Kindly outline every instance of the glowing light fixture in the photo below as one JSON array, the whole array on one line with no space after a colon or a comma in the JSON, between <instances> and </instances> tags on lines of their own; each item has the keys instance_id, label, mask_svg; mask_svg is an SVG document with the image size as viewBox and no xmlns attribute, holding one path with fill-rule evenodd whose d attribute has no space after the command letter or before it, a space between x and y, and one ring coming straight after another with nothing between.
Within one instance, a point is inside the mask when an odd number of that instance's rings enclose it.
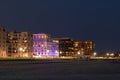
<instances>
[{"instance_id":1,"label":"glowing light fixture","mask_svg":"<svg viewBox=\"0 0 120 80\"><path fill-rule=\"evenodd\" d=\"M97 54L98 53L94 52L93 55L96 56Z\"/></svg>"}]
</instances>

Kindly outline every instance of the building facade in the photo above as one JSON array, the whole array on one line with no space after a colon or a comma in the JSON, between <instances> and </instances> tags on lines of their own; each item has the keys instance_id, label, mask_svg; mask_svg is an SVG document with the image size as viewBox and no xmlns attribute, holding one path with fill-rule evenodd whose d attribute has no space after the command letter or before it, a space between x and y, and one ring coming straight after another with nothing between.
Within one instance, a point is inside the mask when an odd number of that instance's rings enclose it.
<instances>
[{"instance_id":1,"label":"building facade","mask_svg":"<svg viewBox=\"0 0 120 80\"><path fill-rule=\"evenodd\" d=\"M79 42L74 42L74 53L77 55L85 56L86 55L92 56L95 51L95 43L92 41L77 41Z\"/></svg>"},{"instance_id":2,"label":"building facade","mask_svg":"<svg viewBox=\"0 0 120 80\"><path fill-rule=\"evenodd\" d=\"M66 56L74 56L74 50L73 43L74 43L73 39L69 38L54 38L54 42L57 42L59 45L59 55L60 57L64 56L68 57Z\"/></svg>"},{"instance_id":3,"label":"building facade","mask_svg":"<svg viewBox=\"0 0 120 80\"><path fill-rule=\"evenodd\" d=\"M32 57L33 53L33 37L31 32L20 32L12 31L7 34L7 38L8 52L8 57L21 57L19 58L23 57L21 58L28 57Z\"/></svg>"},{"instance_id":4,"label":"building facade","mask_svg":"<svg viewBox=\"0 0 120 80\"><path fill-rule=\"evenodd\" d=\"M58 51L58 44L54 42L53 43L50 37L51 36L43 33L39 33L41 34L33 34L33 40L34 46L33 44L34 50L34 54L35 56L44 57L58 57L59 56Z\"/></svg>"},{"instance_id":5,"label":"building facade","mask_svg":"<svg viewBox=\"0 0 120 80\"><path fill-rule=\"evenodd\" d=\"M59 48L58 43L57 43L50 41L51 42L47 42L47 51L46 52L48 56L53 57L59 57Z\"/></svg>"},{"instance_id":6,"label":"building facade","mask_svg":"<svg viewBox=\"0 0 120 80\"><path fill-rule=\"evenodd\" d=\"M6 57L7 46L6 45L6 35L7 37L6 33L7 34L5 26L0 26L0 57Z\"/></svg>"}]
</instances>

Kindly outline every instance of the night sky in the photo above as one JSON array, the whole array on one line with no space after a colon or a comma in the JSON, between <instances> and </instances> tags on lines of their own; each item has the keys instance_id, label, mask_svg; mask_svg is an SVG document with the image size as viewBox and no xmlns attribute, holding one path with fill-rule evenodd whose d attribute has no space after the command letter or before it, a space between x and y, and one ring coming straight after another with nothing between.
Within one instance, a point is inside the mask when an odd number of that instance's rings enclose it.
<instances>
[{"instance_id":1,"label":"night sky","mask_svg":"<svg viewBox=\"0 0 120 80\"><path fill-rule=\"evenodd\" d=\"M96 49L98 52L107 51L120 51L120 35L119 37L120 31L120 1L118 0L0 0L0 23L1 25L5 25L8 31L12 30L23 31L29 31L35 33L45 33L49 34L53 37L70 37L74 39L75 40L90 40L95 41L96 45Z\"/></svg>"}]
</instances>

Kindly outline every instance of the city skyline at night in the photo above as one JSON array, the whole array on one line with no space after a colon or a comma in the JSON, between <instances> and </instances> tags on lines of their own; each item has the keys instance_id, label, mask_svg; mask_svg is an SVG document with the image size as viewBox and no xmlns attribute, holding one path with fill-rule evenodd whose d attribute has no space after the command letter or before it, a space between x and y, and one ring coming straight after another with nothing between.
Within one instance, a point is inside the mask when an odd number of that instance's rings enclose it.
<instances>
[{"instance_id":1,"label":"city skyline at night","mask_svg":"<svg viewBox=\"0 0 120 80\"><path fill-rule=\"evenodd\" d=\"M23 31L29 31L35 33L44 33L51 34L53 38L54 37L70 37L77 41L80 40L91 40L95 42L96 44L96 50L98 53L105 52L111 52L120 51L120 41L119 35L120 33L120 22L119 24L120 18L119 13L120 13L119 9L120 9L119 1L107 0L99 0L101 1L95 0L48 0L28 0L1 0L0 4L0 8L1 12L0 15L0 24L6 26L9 32L12 29L14 29L20 32Z\"/></svg>"},{"instance_id":2,"label":"city skyline at night","mask_svg":"<svg viewBox=\"0 0 120 80\"><path fill-rule=\"evenodd\" d=\"M99 54L99 53L105 53L105 52L119 52L119 50L113 50L112 49L111 50L110 49L108 50L106 49L106 50L102 50L102 49L100 49L98 50L98 48L97 47L99 46L96 44L96 41L93 40L81 39L79 40L79 39L75 39L71 37L70 36L68 37L68 36L59 36L59 35L54 36L54 35L49 34L49 36L52 36L52 38L70 38L73 39L74 41L83 41L84 42L84 41L93 41L95 43L95 50ZM22 31L22 30L19 31L19 30L17 30L19 34L20 33L20 31L22 32L30 32L30 33L33 33L33 36L35 33L31 32L31 31ZM11 30L9 30L9 31L6 29L7 32L9 32L10 31L11 32L13 31L13 32L16 31L15 29L11 29ZM49 33L39 32L38 34L48 34ZM7 26L1 25L1 26L4 26L5 28L7 28ZM57 37L58 36L58 37ZM96 46L97 46L97 47Z\"/></svg>"},{"instance_id":3,"label":"city skyline at night","mask_svg":"<svg viewBox=\"0 0 120 80\"><path fill-rule=\"evenodd\" d=\"M92 41L80 41L76 43L77 42L73 39L68 37L67 39L67 37L57 38L52 38L50 34L42 33L35 34L31 32L19 32L15 30L9 32L9 30L8 32L5 26L0 26L0 38L1 44L0 42L1 47L0 52L0 57L5 58L9 57L18 58L25 58L30 57L28 58L37 57L42 57L40 58L47 57L52 57L56 58L64 56L67 57L73 57L81 55L84 56L92 56L95 51L96 51L95 48L95 43ZM78 53L79 51L79 55Z\"/></svg>"},{"instance_id":4,"label":"city skyline at night","mask_svg":"<svg viewBox=\"0 0 120 80\"><path fill-rule=\"evenodd\" d=\"M120 32L120 0L0 0L0 80L120 80L120 36L119 38Z\"/></svg>"}]
</instances>

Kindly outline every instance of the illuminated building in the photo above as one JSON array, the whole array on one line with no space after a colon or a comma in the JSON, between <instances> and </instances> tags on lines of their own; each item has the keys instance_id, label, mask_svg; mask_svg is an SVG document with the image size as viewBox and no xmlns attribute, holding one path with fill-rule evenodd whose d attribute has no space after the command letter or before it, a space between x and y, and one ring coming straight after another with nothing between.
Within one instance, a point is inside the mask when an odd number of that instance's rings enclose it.
<instances>
[{"instance_id":1,"label":"illuminated building","mask_svg":"<svg viewBox=\"0 0 120 80\"><path fill-rule=\"evenodd\" d=\"M49 40L49 36L43 33L41 34L33 34L33 41L34 45L33 43L34 51L34 53L35 55L44 56L46 55L47 45L47 40Z\"/></svg>"},{"instance_id":2,"label":"illuminated building","mask_svg":"<svg viewBox=\"0 0 120 80\"><path fill-rule=\"evenodd\" d=\"M6 30L4 26L0 26L0 57L6 57L6 49L7 51L6 44L6 33L7 35Z\"/></svg>"},{"instance_id":3,"label":"illuminated building","mask_svg":"<svg viewBox=\"0 0 120 80\"><path fill-rule=\"evenodd\" d=\"M57 43L50 41L51 42L47 42L47 46L46 55L49 56L55 57L59 57L59 48L58 43Z\"/></svg>"},{"instance_id":4,"label":"illuminated building","mask_svg":"<svg viewBox=\"0 0 120 80\"><path fill-rule=\"evenodd\" d=\"M59 56L58 49L58 44L54 42L53 43L49 35L42 33L39 34L33 34L33 38L34 46L33 44L34 50L34 55L42 57L58 57Z\"/></svg>"},{"instance_id":5,"label":"illuminated building","mask_svg":"<svg viewBox=\"0 0 120 80\"><path fill-rule=\"evenodd\" d=\"M76 55L83 55L81 56L86 55L92 55L90 56L94 55L95 49L95 43L92 41L80 41L78 42L74 42L74 51Z\"/></svg>"},{"instance_id":6,"label":"illuminated building","mask_svg":"<svg viewBox=\"0 0 120 80\"><path fill-rule=\"evenodd\" d=\"M59 56L73 56L74 54L73 44L73 42L74 44L73 39L69 38L54 38L54 42L57 42L59 45Z\"/></svg>"},{"instance_id":7,"label":"illuminated building","mask_svg":"<svg viewBox=\"0 0 120 80\"><path fill-rule=\"evenodd\" d=\"M7 36L8 36L7 42L8 48L8 57L32 57L33 51L33 37L31 32L20 32L13 31L9 32Z\"/></svg>"}]
</instances>

